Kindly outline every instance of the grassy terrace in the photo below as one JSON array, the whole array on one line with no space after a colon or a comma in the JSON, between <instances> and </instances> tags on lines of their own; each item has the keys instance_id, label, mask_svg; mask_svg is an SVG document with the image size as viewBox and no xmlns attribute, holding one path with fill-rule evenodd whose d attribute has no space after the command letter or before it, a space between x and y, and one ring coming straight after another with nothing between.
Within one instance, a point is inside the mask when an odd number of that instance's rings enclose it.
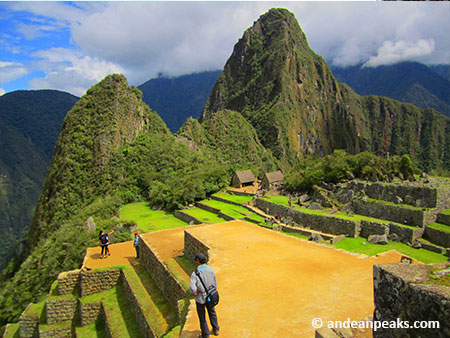
<instances>
[{"instance_id":1,"label":"grassy terrace","mask_svg":"<svg viewBox=\"0 0 450 338\"><path fill-rule=\"evenodd\" d=\"M20 326L19 323L15 323L13 324L9 324L8 327L4 333L3 337L6 338L19 338L19 330Z\"/></svg>"},{"instance_id":2,"label":"grassy terrace","mask_svg":"<svg viewBox=\"0 0 450 338\"><path fill-rule=\"evenodd\" d=\"M446 215L450 215L450 209L448 209L440 211L440 213Z\"/></svg>"},{"instance_id":3,"label":"grassy terrace","mask_svg":"<svg viewBox=\"0 0 450 338\"><path fill-rule=\"evenodd\" d=\"M76 333L77 337L82 337L103 338L107 338L105 327L105 324L102 318L100 318L95 322L89 325L82 327L76 327Z\"/></svg>"},{"instance_id":4,"label":"grassy terrace","mask_svg":"<svg viewBox=\"0 0 450 338\"><path fill-rule=\"evenodd\" d=\"M391 241L386 245L373 244L368 242L365 238L360 237L356 238L346 238L332 245L339 249L343 249L350 252L360 253L365 255L372 256L391 250L396 250L421 262L427 264L440 262L444 262L448 260L447 256L423 249L415 249L405 244Z\"/></svg>"},{"instance_id":5,"label":"grassy terrace","mask_svg":"<svg viewBox=\"0 0 450 338\"><path fill-rule=\"evenodd\" d=\"M437 230L438 230L450 233L450 226L445 224L439 223L432 223L426 226L428 227Z\"/></svg>"},{"instance_id":6,"label":"grassy terrace","mask_svg":"<svg viewBox=\"0 0 450 338\"><path fill-rule=\"evenodd\" d=\"M183 210L182 209L183 212L192 216L196 218L203 223L212 224L225 222L226 220L211 212L195 207L192 208Z\"/></svg>"},{"instance_id":7,"label":"grassy terrace","mask_svg":"<svg viewBox=\"0 0 450 338\"><path fill-rule=\"evenodd\" d=\"M144 233L186 226L189 224L177 218L171 213L164 211L153 211L147 202L136 202L134 203L126 204L121 207L119 215L121 220L125 222L135 221L139 229Z\"/></svg>"},{"instance_id":8,"label":"grassy terrace","mask_svg":"<svg viewBox=\"0 0 450 338\"><path fill-rule=\"evenodd\" d=\"M227 193L217 193L212 195L223 199L241 204L244 204L251 201L253 198L253 196L246 196L234 195Z\"/></svg>"},{"instance_id":9,"label":"grassy terrace","mask_svg":"<svg viewBox=\"0 0 450 338\"><path fill-rule=\"evenodd\" d=\"M202 200L201 203L214 208L221 210L221 212L229 216L237 219L254 214L254 213L243 207L215 200Z\"/></svg>"},{"instance_id":10,"label":"grassy terrace","mask_svg":"<svg viewBox=\"0 0 450 338\"><path fill-rule=\"evenodd\" d=\"M386 220L375 218L357 214L353 214L347 215L347 213L342 211L338 211L334 213L329 213L331 209L326 209L314 210L302 207L297 204L292 203L291 207L302 212L310 214L340 218L353 221L361 221L361 220L373 222L384 223L392 223L412 228L416 228L410 226ZM289 207L288 200L289 200L288 196L276 195L271 196L267 196L262 198L273 203Z\"/></svg>"}]
</instances>

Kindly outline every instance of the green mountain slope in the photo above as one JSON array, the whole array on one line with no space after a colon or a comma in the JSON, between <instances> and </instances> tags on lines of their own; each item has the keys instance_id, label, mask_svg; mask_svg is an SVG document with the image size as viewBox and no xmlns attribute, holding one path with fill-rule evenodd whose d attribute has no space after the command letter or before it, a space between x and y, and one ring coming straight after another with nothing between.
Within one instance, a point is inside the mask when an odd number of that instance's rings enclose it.
<instances>
[{"instance_id":1,"label":"green mountain slope","mask_svg":"<svg viewBox=\"0 0 450 338\"><path fill-rule=\"evenodd\" d=\"M56 141L64 116L77 100L75 96L66 93L53 90L40 90L38 91L19 91L8 93L0 97L0 192L0 268L6 263L8 259L19 252L20 248L16 252L12 251L16 244L23 239L31 221L36 203L40 194Z\"/></svg>"},{"instance_id":2,"label":"green mountain slope","mask_svg":"<svg viewBox=\"0 0 450 338\"><path fill-rule=\"evenodd\" d=\"M143 92L143 101L149 105L151 109L156 111L162 118L172 132L176 132L180 128L187 118L191 117L198 118L214 84L221 71L211 71L192 74L171 78L162 77L150 80L137 87Z\"/></svg>"},{"instance_id":3,"label":"green mountain slope","mask_svg":"<svg viewBox=\"0 0 450 338\"><path fill-rule=\"evenodd\" d=\"M200 118L200 122L206 121L219 111L227 109L239 112L253 125L262 144L272 150L273 154L285 164L294 163L299 155L310 154L329 154L335 149L345 149L352 153L368 150L382 155L391 150L396 154L410 153L414 161L418 162L426 170L445 165L444 160L448 151L445 129L450 119L436 112L425 112L409 104L405 104L383 98L365 98L358 95L347 86L338 84L326 62L309 48L307 41L293 14L284 9L271 9L249 28L235 46L233 51L215 85ZM429 146L436 152L432 161L424 161L422 155ZM432 118L437 130L427 134L427 118ZM402 124L405 120L411 123Z\"/></svg>"},{"instance_id":4,"label":"green mountain slope","mask_svg":"<svg viewBox=\"0 0 450 338\"><path fill-rule=\"evenodd\" d=\"M450 82L425 65L415 62L403 62L394 65L373 67L354 66L344 68L332 67L333 73L339 82L345 82L356 91L359 95L380 95L389 97L404 102L408 102L422 108L433 108L450 117Z\"/></svg>"}]
</instances>

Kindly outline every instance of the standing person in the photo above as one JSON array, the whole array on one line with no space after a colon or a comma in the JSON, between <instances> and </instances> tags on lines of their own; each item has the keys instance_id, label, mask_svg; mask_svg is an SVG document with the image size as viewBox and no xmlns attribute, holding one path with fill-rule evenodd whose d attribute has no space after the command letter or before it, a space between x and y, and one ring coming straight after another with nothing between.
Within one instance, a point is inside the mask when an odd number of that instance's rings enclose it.
<instances>
[{"instance_id":1,"label":"standing person","mask_svg":"<svg viewBox=\"0 0 450 338\"><path fill-rule=\"evenodd\" d=\"M138 232L135 232L134 242L134 246L136 251L136 258L139 258L139 241Z\"/></svg>"},{"instance_id":2,"label":"standing person","mask_svg":"<svg viewBox=\"0 0 450 338\"><path fill-rule=\"evenodd\" d=\"M212 328L212 335L219 336L219 329L217 315L214 306L206 301L207 291L213 289L217 289L217 282L214 270L206 264L207 260L205 254L199 253L193 258L198 268L192 274L190 280L190 291L195 296L197 311L202 332L199 338L205 338L209 337L210 333L206 318L205 307L208 312L208 314ZM205 290L204 284L208 290Z\"/></svg>"},{"instance_id":3,"label":"standing person","mask_svg":"<svg viewBox=\"0 0 450 338\"><path fill-rule=\"evenodd\" d=\"M103 231L100 231L99 235L99 239L101 247L102 247L101 254L100 258L107 258L107 256L110 256L109 248L108 247L110 243L109 244L109 240L108 236L115 232L114 231L113 229L112 231L108 233L104 233Z\"/></svg>"}]
</instances>

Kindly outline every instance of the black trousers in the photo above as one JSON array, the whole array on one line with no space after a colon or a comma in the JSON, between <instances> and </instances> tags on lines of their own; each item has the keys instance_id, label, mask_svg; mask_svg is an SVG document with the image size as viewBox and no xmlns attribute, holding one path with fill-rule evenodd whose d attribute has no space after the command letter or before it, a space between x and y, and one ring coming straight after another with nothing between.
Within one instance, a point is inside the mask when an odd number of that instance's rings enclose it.
<instances>
[{"instance_id":1,"label":"black trousers","mask_svg":"<svg viewBox=\"0 0 450 338\"><path fill-rule=\"evenodd\" d=\"M202 333L202 337L205 338L209 337L210 333L208 325L206 319L206 313L205 308L208 312L208 313L211 325L214 330L219 331L218 321L216 312L214 306L211 305L207 303L205 304L201 304L196 302L197 311L200 322L200 325Z\"/></svg>"},{"instance_id":2,"label":"black trousers","mask_svg":"<svg viewBox=\"0 0 450 338\"><path fill-rule=\"evenodd\" d=\"M136 258L139 258L139 246L135 246L136 254Z\"/></svg>"}]
</instances>

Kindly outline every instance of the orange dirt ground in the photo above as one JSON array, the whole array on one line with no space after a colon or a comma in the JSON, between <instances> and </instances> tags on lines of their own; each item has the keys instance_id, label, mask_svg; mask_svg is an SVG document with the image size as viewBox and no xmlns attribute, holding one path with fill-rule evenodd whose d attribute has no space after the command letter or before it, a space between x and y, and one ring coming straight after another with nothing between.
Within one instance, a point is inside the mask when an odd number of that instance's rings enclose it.
<instances>
[{"instance_id":1,"label":"orange dirt ground","mask_svg":"<svg viewBox=\"0 0 450 338\"><path fill-rule=\"evenodd\" d=\"M184 240L183 234L185 229L206 243L210 248L211 259L209 263L216 271L221 299L217 309L221 337L314 337L314 329L311 324L313 318L321 318L325 324L328 320L359 320L373 314L373 264L400 261L401 254L393 251L371 258L366 258L299 239L241 221L233 221L213 225L185 227L141 235L144 240L150 242L162 260L179 255L182 251ZM92 268L122 264L132 264L136 261L134 248L131 241L110 246L112 256L106 259L99 259L100 247L89 248L83 265ZM196 337L200 334L199 325L194 302L192 302L181 337Z\"/></svg>"}]
</instances>

